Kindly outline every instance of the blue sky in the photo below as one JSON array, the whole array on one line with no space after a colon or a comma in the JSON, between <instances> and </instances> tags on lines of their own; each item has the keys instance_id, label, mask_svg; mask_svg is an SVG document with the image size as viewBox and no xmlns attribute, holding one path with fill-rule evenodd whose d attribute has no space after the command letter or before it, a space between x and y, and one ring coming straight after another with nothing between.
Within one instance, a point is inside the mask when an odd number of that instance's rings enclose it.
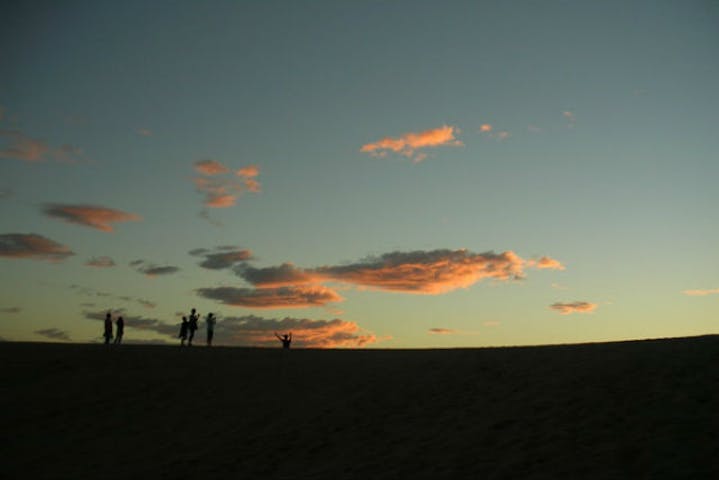
<instances>
[{"instance_id":1,"label":"blue sky","mask_svg":"<svg viewBox=\"0 0 719 480\"><path fill-rule=\"evenodd\" d=\"M295 328L308 346L430 347L572 342L716 333L719 225L714 219L719 173L715 116L719 103L718 8L710 2L374 2L122 2L21 2L4 6L0 79L0 190L0 219L2 282L0 336L12 340L41 340L36 332L56 328L74 341L95 341L101 332L93 314L110 309L131 319L128 338L173 340L156 325L174 325L190 307L220 315L220 344L266 344L265 334L281 327ZM275 267L289 261L314 279L306 287L329 289L344 300L311 306L250 308L200 296L198 289L230 287L251 295L268 286L249 284L241 269ZM111 233L45 213L49 205L94 207L139 216L142 220L113 223ZM386 288L387 262L401 261L396 252L424 252L419 267L436 276L401 290ZM50 263L38 250L21 257L11 247L15 234L36 234L72 250L76 254ZM250 250L252 258L218 270L203 269L190 250L222 247ZM408 139L407 134L435 136L442 127L452 127L452 139L412 150L361 151L386 139ZM430 252L468 250L475 281L439 289L439 273L456 275L455 261ZM522 259L522 280L482 274L490 252L513 252ZM233 206L209 207L207 192L197 192L197 178L234 184ZM128 263L140 259L152 265L178 267L178 272L148 278ZM228 168L227 174L204 175L197 163L210 160ZM105 256L114 260L113 268L88 267L88 259ZM554 258L562 268L532 268L532 260ZM373 282L345 276L348 270L375 275ZM257 176L238 176L232 172L255 165ZM247 179L259 182L259 192L247 188ZM341 319L340 333L326 321Z\"/></svg>"}]
</instances>

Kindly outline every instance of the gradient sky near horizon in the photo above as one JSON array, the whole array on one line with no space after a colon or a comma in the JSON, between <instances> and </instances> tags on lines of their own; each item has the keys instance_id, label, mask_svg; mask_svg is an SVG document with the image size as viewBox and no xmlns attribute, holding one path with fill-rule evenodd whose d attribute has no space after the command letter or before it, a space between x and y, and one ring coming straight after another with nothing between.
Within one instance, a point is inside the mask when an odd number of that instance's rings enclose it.
<instances>
[{"instance_id":1,"label":"gradient sky near horizon","mask_svg":"<svg viewBox=\"0 0 719 480\"><path fill-rule=\"evenodd\" d=\"M719 108L719 5L708 1L505 2L491 1L41 2L15 2L0 6L0 258L0 336L3 340L100 342L104 311L127 318L126 341L175 342L179 316L193 308L218 315L218 345L276 345L272 332L293 330L298 346L389 348L462 347L585 342L719 333L719 187L719 138L716 119Z\"/></svg>"}]
</instances>

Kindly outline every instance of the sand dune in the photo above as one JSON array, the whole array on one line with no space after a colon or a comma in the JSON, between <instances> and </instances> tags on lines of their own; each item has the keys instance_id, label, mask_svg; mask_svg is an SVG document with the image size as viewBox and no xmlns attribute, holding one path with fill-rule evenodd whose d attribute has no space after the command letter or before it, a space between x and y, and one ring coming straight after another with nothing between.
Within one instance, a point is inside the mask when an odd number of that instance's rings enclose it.
<instances>
[{"instance_id":1,"label":"sand dune","mask_svg":"<svg viewBox=\"0 0 719 480\"><path fill-rule=\"evenodd\" d=\"M475 478L719 478L719 335L695 338L547 347L438 350L292 350L246 349L125 345L108 349L100 345L0 343L2 406L2 476L8 478L316 478L320 479Z\"/></svg>"}]
</instances>

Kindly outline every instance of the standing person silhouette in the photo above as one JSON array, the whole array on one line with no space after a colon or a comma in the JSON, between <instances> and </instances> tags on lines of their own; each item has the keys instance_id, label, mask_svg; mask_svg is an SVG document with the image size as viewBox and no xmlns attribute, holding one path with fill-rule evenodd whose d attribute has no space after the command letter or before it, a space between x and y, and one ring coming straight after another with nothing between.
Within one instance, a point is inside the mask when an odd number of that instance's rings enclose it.
<instances>
[{"instance_id":1,"label":"standing person silhouette","mask_svg":"<svg viewBox=\"0 0 719 480\"><path fill-rule=\"evenodd\" d=\"M275 336L282 342L283 348L284 349L290 349L290 347L292 340L292 332L289 332L289 334L285 334L281 336L279 335L275 332Z\"/></svg>"},{"instance_id":2,"label":"standing person silhouette","mask_svg":"<svg viewBox=\"0 0 719 480\"><path fill-rule=\"evenodd\" d=\"M189 323L186 316L183 316L179 334L178 336L181 340L181 346L184 346L187 338L187 335Z\"/></svg>"},{"instance_id":3,"label":"standing person silhouette","mask_svg":"<svg viewBox=\"0 0 719 480\"><path fill-rule=\"evenodd\" d=\"M214 330L216 322L216 318L214 317L213 313L209 313L206 318L207 340L207 347L211 346L214 334Z\"/></svg>"},{"instance_id":4,"label":"standing person silhouette","mask_svg":"<svg viewBox=\"0 0 719 480\"><path fill-rule=\"evenodd\" d=\"M104 331L105 345L109 345L111 340L113 336L112 330L113 330L111 317L111 313L107 312L104 323Z\"/></svg>"},{"instance_id":5,"label":"standing person silhouette","mask_svg":"<svg viewBox=\"0 0 719 480\"><path fill-rule=\"evenodd\" d=\"M196 308L193 308L189 317L188 326L189 333L188 342L188 346L192 346L192 341L194 337L195 332L198 328L199 313L196 313Z\"/></svg>"},{"instance_id":6,"label":"standing person silhouette","mask_svg":"<svg viewBox=\"0 0 719 480\"><path fill-rule=\"evenodd\" d=\"M116 321L116 332L114 344L119 344L121 343L124 332L124 320L122 316L120 316Z\"/></svg>"}]
</instances>

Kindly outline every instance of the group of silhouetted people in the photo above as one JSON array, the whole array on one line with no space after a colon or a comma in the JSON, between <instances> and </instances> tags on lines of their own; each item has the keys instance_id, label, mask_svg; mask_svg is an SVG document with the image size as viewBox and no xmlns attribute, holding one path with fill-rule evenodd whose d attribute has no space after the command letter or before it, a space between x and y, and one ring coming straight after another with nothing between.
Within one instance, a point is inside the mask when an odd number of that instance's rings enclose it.
<instances>
[{"instance_id":1,"label":"group of silhouetted people","mask_svg":"<svg viewBox=\"0 0 719 480\"><path fill-rule=\"evenodd\" d=\"M192 342L194 338L195 333L198 329L198 323L200 316L193 307L189 316L190 317L183 316L180 328L180 332L178 336L181 340L181 346L192 346ZM214 330L216 322L216 318L213 313L209 313L206 318L206 328L207 336L206 338L207 346L211 346L214 335Z\"/></svg>"},{"instance_id":2,"label":"group of silhouetted people","mask_svg":"<svg viewBox=\"0 0 719 480\"><path fill-rule=\"evenodd\" d=\"M183 316L178 337L181 341L180 346L191 346L196 332L199 327L198 323L201 315L193 307L189 316ZM121 344L124 333L124 320L122 316L118 317L115 322L116 325L114 338L113 335L113 325L111 312L107 312L104 323L104 332L105 344L109 345L113 339L115 344ZM206 341L208 348L212 344L216 322L216 318L213 313L208 313L205 322L207 335ZM292 332L280 335L275 332L275 335L282 344L283 349L289 349L292 341Z\"/></svg>"},{"instance_id":3,"label":"group of silhouetted people","mask_svg":"<svg viewBox=\"0 0 719 480\"><path fill-rule=\"evenodd\" d=\"M109 311L106 315L104 323L104 331L105 345L109 345L113 339L113 324L111 314ZM122 316L119 316L116 321L116 326L114 340L114 344L121 344L124 333L124 320Z\"/></svg>"}]
</instances>

